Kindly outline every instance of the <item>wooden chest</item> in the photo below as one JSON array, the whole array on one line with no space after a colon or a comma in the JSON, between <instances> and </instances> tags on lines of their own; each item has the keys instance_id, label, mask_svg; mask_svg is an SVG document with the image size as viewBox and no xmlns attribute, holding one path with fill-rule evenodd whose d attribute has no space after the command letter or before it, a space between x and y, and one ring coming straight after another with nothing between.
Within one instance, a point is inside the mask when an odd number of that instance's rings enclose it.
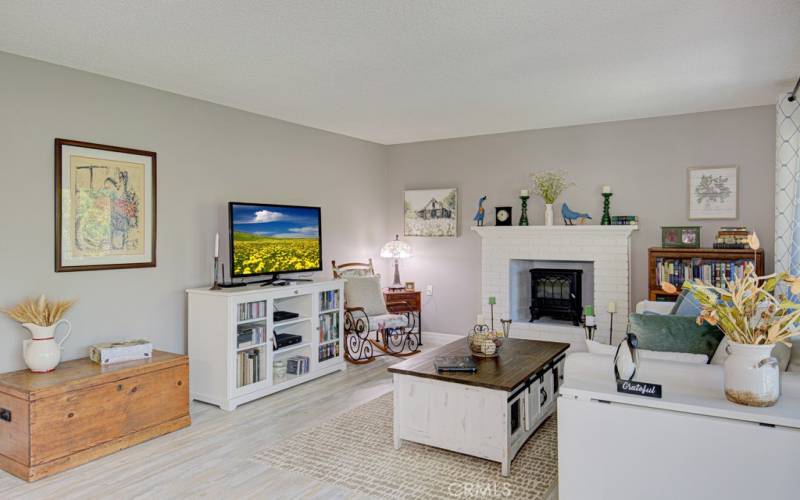
<instances>
[{"instance_id":1,"label":"wooden chest","mask_svg":"<svg viewBox=\"0 0 800 500\"><path fill-rule=\"evenodd\" d=\"M190 425L189 406L189 370L188 357L154 350L152 359L102 367L86 358L64 362L52 373L38 374L23 370L0 375L0 468L25 480L34 481Z\"/></svg>"}]
</instances>

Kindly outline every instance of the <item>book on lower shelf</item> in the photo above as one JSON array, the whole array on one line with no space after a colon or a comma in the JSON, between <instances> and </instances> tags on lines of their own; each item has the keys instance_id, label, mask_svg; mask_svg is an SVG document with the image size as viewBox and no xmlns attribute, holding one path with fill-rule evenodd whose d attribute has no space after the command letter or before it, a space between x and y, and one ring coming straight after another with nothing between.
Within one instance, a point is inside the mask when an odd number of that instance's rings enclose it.
<instances>
[{"instance_id":1,"label":"book on lower shelf","mask_svg":"<svg viewBox=\"0 0 800 500\"><path fill-rule=\"evenodd\" d=\"M300 355L291 357L286 360L286 370L288 374L295 375L300 375L304 374L308 372L310 367L310 361L309 357L305 356L298 356Z\"/></svg>"},{"instance_id":2,"label":"book on lower shelf","mask_svg":"<svg viewBox=\"0 0 800 500\"><path fill-rule=\"evenodd\" d=\"M255 348L237 353L238 363L238 377L237 386L241 387L261 381L263 376L262 369L262 362L263 353L262 349Z\"/></svg>"},{"instance_id":3,"label":"book on lower shelf","mask_svg":"<svg viewBox=\"0 0 800 500\"><path fill-rule=\"evenodd\" d=\"M247 347L263 344L266 342L266 331L267 333L266 325L256 325L240 327L237 330L237 348L241 349Z\"/></svg>"},{"instance_id":4,"label":"book on lower shelf","mask_svg":"<svg viewBox=\"0 0 800 500\"><path fill-rule=\"evenodd\" d=\"M322 343L330 341L339 338L339 315L338 310L328 313L320 314L319 323L319 341Z\"/></svg>"},{"instance_id":5,"label":"book on lower shelf","mask_svg":"<svg viewBox=\"0 0 800 500\"><path fill-rule=\"evenodd\" d=\"M319 355L318 359L320 362L328 360L334 358L338 357L340 351L339 342L332 342L319 346Z\"/></svg>"}]
</instances>

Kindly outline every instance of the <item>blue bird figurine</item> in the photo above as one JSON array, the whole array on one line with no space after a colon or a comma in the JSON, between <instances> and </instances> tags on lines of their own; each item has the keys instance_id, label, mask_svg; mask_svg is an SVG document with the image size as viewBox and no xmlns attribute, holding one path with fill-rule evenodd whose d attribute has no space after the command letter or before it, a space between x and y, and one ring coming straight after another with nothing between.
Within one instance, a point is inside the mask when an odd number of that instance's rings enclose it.
<instances>
[{"instance_id":1,"label":"blue bird figurine","mask_svg":"<svg viewBox=\"0 0 800 500\"><path fill-rule=\"evenodd\" d=\"M479 199L478 209L473 219L476 222L477 226L483 226L484 221L485 211L483 204L487 198L486 194Z\"/></svg>"},{"instance_id":2,"label":"blue bird figurine","mask_svg":"<svg viewBox=\"0 0 800 500\"><path fill-rule=\"evenodd\" d=\"M570 209L566 203L562 203L561 211L565 226L566 225L574 225L575 221L578 220L578 224L583 224L586 219L592 219L588 213L582 213L576 212Z\"/></svg>"}]
</instances>

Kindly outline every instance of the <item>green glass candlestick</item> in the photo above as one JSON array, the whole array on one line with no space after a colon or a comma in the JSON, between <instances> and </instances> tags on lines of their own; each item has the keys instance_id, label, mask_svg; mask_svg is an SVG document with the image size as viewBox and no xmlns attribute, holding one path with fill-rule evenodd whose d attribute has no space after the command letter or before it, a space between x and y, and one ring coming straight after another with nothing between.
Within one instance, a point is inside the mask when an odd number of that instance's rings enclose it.
<instances>
[{"instance_id":1,"label":"green glass candlestick","mask_svg":"<svg viewBox=\"0 0 800 500\"><path fill-rule=\"evenodd\" d=\"M601 225L611 225L610 206L610 199L613 193L601 193L604 198L603 207L603 213L601 221Z\"/></svg>"},{"instance_id":2,"label":"green glass candlestick","mask_svg":"<svg viewBox=\"0 0 800 500\"><path fill-rule=\"evenodd\" d=\"M529 224L527 213L527 201L529 198L529 196L520 196L521 202L521 214L519 224L521 226L528 226Z\"/></svg>"}]
</instances>

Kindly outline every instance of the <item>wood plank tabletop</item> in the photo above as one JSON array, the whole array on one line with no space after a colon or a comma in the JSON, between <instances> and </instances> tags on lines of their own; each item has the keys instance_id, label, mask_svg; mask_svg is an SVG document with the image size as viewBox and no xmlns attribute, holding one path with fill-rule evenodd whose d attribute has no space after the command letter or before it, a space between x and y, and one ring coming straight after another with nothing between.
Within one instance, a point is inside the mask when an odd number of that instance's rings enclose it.
<instances>
[{"instance_id":1,"label":"wood plank tabletop","mask_svg":"<svg viewBox=\"0 0 800 500\"><path fill-rule=\"evenodd\" d=\"M388 368L389 372L488 388L508 392L534 374L570 347L568 343L553 342L506 338L498 356L493 358L485 358L473 357L478 367L477 373L451 372L437 372L434 366L434 358L442 356L470 356L471 352L466 337L434 350L421 353Z\"/></svg>"},{"instance_id":2,"label":"wood plank tabletop","mask_svg":"<svg viewBox=\"0 0 800 500\"><path fill-rule=\"evenodd\" d=\"M157 350L153 350L153 357L148 360L132 361L103 366L93 362L87 357L60 363L55 370L45 373L34 373L26 369L0 374L0 392L24 399L31 400L64 392L79 389L126 378L145 372L163 369L182 364L187 362L187 356Z\"/></svg>"}]
</instances>

